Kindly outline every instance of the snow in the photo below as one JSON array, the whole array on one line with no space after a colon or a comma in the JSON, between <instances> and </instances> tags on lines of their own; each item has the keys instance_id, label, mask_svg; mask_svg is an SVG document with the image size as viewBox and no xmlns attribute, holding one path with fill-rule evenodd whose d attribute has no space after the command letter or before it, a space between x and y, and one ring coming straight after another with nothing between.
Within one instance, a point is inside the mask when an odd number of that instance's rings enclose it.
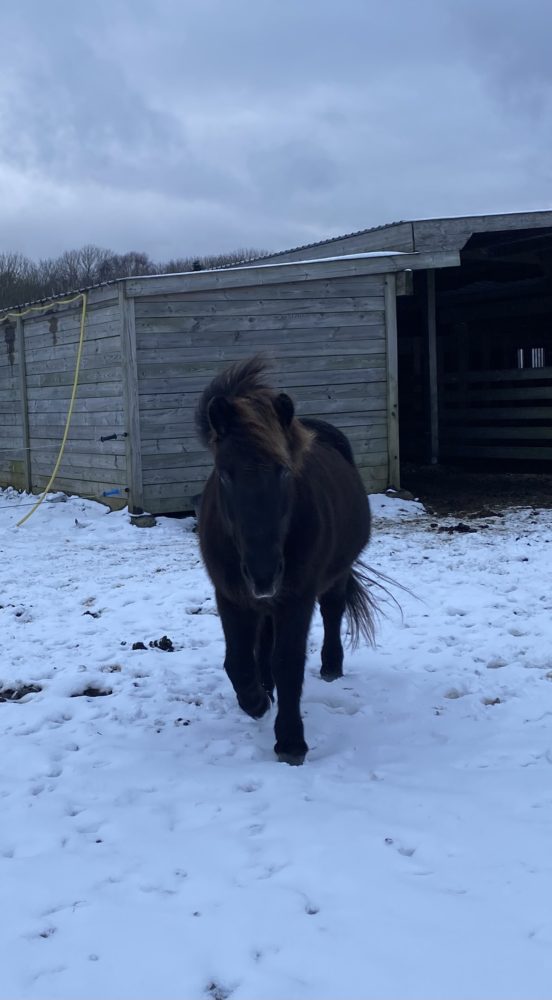
<instances>
[{"instance_id":1,"label":"snow","mask_svg":"<svg viewBox=\"0 0 552 1000\"><path fill-rule=\"evenodd\" d=\"M303 705L310 754L301 769L275 762L271 717L255 722L240 712L221 666L224 649L212 591L200 562L193 520L162 519L151 529L131 526L129 516L77 498L43 505L21 529L15 527L31 498L8 490L0 493L0 618L4 643L0 679L4 692L24 685L41 687L16 701L0 701L0 996L4 998L176 998L405 1000L538 1000L549 995L552 978L552 893L550 835L552 812L552 599L550 591L551 511L526 509L472 522L475 533L441 532L419 505L398 499L370 498L376 518L369 563L411 590L396 592L403 608L380 622L377 649L361 648L346 658L346 677L328 686L318 678L321 622L313 623ZM174 653L148 646L165 634L174 641Z\"/></svg>"}]
</instances>

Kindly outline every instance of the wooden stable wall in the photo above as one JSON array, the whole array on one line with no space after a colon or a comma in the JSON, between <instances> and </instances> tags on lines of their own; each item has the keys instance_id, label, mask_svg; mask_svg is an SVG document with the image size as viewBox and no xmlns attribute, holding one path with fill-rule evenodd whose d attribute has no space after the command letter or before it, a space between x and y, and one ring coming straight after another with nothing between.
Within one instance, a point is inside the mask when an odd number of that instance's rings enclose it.
<instances>
[{"instance_id":1,"label":"wooden stable wall","mask_svg":"<svg viewBox=\"0 0 552 1000\"><path fill-rule=\"evenodd\" d=\"M341 260L277 267L263 267L122 280L89 290L88 314L77 400L64 456L55 484L57 489L121 503L128 502L132 512L144 509L156 513L191 510L211 467L211 456L198 445L193 412L203 387L226 364L264 351L273 362L274 384L291 392L300 414L327 417L349 435L368 491L399 485L396 331L396 285L404 269L436 264L434 254ZM79 334L80 303L65 305L53 299L42 312L13 321L0 318L7 347L0 368L0 404L6 417L0 439L0 484L39 490L46 485L61 443L75 366ZM24 345L26 372L18 354Z\"/></svg>"},{"instance_id":2,"label":"wooden stable wall","mask_svg":"<svg viewBox=\"0 0 552 1000\"><path fill-rule=\"evenodd\" d=\"M135 320L144 508L160 512L189 508L193 495L200 492L211 465L211 457L197 442L193 420L197 399L206 383L223 365L261 351L273 358L275 384L288 390L297 401L299 413L329 418L350 436L368 491L382 490L388 485L387 364L385 318L385 275L278 284L267 287L242 287L135 297Z\"/></svg>"},{"instance_id":3,"label":"wooden stable wall","mask_svg":"<svg viewBox=\"0 0 552 1000\"><path fill-rule=\"evenodd\" d=\"M534 369L490 370L447 375L443 377L440 405L440 434L442 459L448 462L457 459L488 459L531 462L552 461L552 367Z\"/></svg>"},{"instance_id":4,"label":"wooden stable wall","mask_svg":"<svg viewBox=\"0 0 552 1000\"><path fill-rule=\"evenodd\" d=\"M62 438L75 368L80 328L81 302L66 306L53 303L49 309L24 316L16 321L0 322L6 349L0 360L0 483L39 492L47 483L55 463ZM123 402L121 352L121 326L116 285L94 292L95 301L89 304L78 392L69 437L54 488L101 499L105 493L125 500L126 472L125 416ZM104 442L100 438L118 434L118 439ZM13 330L15 334L13 350L8 349Z\"/></svg>"}]
</instances>

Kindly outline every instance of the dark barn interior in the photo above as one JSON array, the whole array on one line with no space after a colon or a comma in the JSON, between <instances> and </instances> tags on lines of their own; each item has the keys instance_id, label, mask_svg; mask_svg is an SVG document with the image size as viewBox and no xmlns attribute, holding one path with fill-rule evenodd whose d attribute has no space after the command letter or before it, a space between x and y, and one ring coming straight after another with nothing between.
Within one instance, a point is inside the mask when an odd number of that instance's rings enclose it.
<instances>
[{"instance_id":1,"label":"dark barn interior","mask_svg":"<svg viewBox=\"0 0 552 1000\"><path fill-rule=\"evenodd\" d=\"M405 469L410 464L443 464L498 471L552 472L552 227L548 228L473 233L461 251L461 266L413 273L412 294L398 298L399 414L401 462Z\"/></svg>"}]
</instances>

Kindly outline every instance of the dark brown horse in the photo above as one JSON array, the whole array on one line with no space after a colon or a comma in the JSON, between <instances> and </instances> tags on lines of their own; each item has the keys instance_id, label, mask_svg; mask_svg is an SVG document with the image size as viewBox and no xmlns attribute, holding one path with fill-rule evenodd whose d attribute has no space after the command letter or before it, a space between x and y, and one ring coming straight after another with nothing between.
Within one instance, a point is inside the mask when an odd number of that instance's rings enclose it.
<instances>
[{"instance_id":1,"label":"dark brown horse","mask_svg":"<svg viewBox=\"0 0 552 1000\"><path fill-rule=\"evenodd\" d=\"M200 439L213 451L215 467L204 489L199 519L199 536L203 559L213 582L226 642L225 667L243 711L258 719L269 709L275 684L278 702L275 751L281 761L301 765L307 752L300 709L308 632L315 604L319 600L324 627L321 675L327 681L342 676L343 652L339 628L346 613L353 641L373 637L373 605L368 588L368 580L355 562L370 538L370 515L366 494L347 439L338 429L322 421L296 417L292 398L267 386L265 359L257 357L226 369L206 387L195 415Z\"/></svg>"}]
</instances>

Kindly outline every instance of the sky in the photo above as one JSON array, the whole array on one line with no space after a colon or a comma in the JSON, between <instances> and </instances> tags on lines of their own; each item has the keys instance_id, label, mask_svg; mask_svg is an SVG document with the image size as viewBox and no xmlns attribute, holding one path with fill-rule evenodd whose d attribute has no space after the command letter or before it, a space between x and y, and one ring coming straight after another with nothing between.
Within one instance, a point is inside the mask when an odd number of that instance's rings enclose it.
<instances>
[{"instance_id":1,"label":"sky","mask_svg":"<svg viewBox=\"0 0 552 1000\"><path fill-rule=\"evenodd\" d=\"M19 0L18 4L0 3L2 70L0 81L0 252L17 251L38 260L88 243L118 251L144 250L157 261L248 248L278 250L401 219L552 208L552 64L549 53L552 19L550 0L376 0L96 0L92 5L56 0Z\"/></svg>"}]
</instances>

